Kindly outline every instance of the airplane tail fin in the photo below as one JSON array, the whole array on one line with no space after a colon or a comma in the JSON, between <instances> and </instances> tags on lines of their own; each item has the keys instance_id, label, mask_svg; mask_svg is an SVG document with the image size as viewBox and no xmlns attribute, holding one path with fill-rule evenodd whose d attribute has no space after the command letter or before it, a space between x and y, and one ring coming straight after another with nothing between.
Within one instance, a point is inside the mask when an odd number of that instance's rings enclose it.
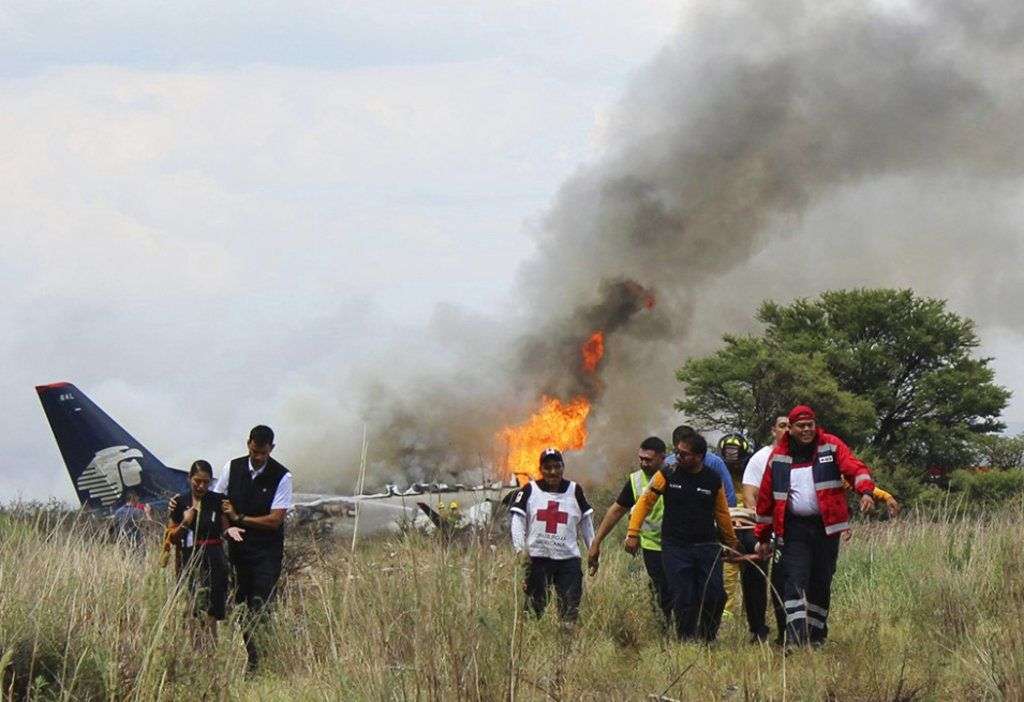
<instances>
[{"instance_id":1,"label":"airplane tail fin","mask_svg":"<svg viewBox=\"0 0 1024 702\"><path fill-rule=\"evenodd\" d=\"M35 387L72 481L82 505L104 509L114 508L125 502L129 491L134 491L144 503L160 503L188 489L187 474L183 471L168 468L76 387L64 382Z\"/></svg>"}]
</instances>

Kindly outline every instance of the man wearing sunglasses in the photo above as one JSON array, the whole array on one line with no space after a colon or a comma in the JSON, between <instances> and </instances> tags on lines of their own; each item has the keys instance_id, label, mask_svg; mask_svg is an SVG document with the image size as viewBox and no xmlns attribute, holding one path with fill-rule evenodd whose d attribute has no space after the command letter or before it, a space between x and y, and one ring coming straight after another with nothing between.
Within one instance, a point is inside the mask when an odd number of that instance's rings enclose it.
<instances>
[{"instance_id":1,"label":"man wearing sunglasses","mask_svg":"<svg viewBox=\"0 0 1024 702\"><path fill-rule=\"evenodd\" d=\"M635 554L640 547L639 536L646 518L659 498L664 501L661 525L662 564L671 593L676 632L680 640L695 639L714 641L725 602L722 568L722 542L734 551L738 546L729 511L722 479L703 465L707 450L706 440L696 432L679 431L673 433L676 458L675 469L664 466L656 472L633 509L624 546L629 553Z\"/></svg>"}]
</instances>

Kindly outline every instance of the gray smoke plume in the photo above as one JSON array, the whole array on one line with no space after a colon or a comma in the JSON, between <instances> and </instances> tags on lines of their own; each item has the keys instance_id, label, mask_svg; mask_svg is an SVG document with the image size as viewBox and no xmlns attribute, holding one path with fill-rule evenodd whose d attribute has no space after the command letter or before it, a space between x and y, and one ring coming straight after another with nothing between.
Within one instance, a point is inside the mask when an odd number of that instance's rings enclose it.
<instances>
[{"instance_id":1,"label":"gray smoke plume","mask_svg":"<svg viewBox=\"0 0 1024 702\"><path fill-rule=\"evenodd\" d=\"M817 1L693 3L673 39L639 75L617 109L606 158L565 183L538 232L538 256L522 268L517 305L493 338L448 339L465 352L464 363L437 370L427 381L415 374L385 389L370 386L360 410L374 429L374 470L390 479L398 465L409 478L479 469L501 452L492 445L496 429L525 420L543 392L564 398L579 392L595 399L589 447L569 468L591 476L626 464L644 435L671 431L675 368L688 356L713 349L722 331L746 332L759 302L845 286L910 285L988 323L1024 327L1024 306L1009 303L1024 289L1018 270L992 271L1019 251L1024 109L1024 3ZM596 377L580 374L579 346L596 327L606 332L607 355ZM653 310L643 303L649 290L658 300Z\"/></svg>"}]
</instances>

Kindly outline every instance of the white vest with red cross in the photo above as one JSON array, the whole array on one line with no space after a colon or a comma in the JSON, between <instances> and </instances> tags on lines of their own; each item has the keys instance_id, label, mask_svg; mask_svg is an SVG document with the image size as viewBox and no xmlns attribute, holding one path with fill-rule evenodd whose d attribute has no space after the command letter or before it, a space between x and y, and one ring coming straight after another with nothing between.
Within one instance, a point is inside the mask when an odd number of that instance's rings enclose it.
<instances>
[{"instance_id":1,"label":"white vest with red cross","mask_svg":"<svg viewBox=\"0 0 1024 702\"><path fill-rule=\"evenodd\" d=\"M532 481L525 512L528 514L526 543L527 551L530 556L559 560L581 557L577 541L578 526L582 515L576 496L576 484L570 481L568 488L562 493L545 492L536 481Z\"/></svg>"}]
</instances>

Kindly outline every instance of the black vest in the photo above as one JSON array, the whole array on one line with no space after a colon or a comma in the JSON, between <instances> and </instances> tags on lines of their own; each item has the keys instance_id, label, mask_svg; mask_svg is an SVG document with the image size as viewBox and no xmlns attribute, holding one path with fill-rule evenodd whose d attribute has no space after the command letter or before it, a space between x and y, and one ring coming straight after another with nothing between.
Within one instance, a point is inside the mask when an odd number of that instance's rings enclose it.
<instances>
[{"instance_id":1,"label":"black vest","mask_svg":"<svg viewBox=\"0 0 1024 702\"><path fill-rule=\"evenodd\" d=\"M233 459L230 463L227 496L238 513L248 516L263 516L269 514L277 488L281 480L289 471L271 457L263 469L253 480L250 472L248 456ZM259 528L245 528L244 542L253 545L261 544L283 546L284 536L284 524L273 531Z\"/></svg>"},{"instance_id":2,"label":"black vest","mask_svg":"<svg viewBox=\"0 0 1024 702\"><path fill-rule=\"evenodd\" d=\"M666 474L666 485L663 493L664 511L662 523L662 544L685 545L718 542L719 538L715 514L715 506L722 483L718 475L704 466L698 473L688 473L679 469Z\"/></svg>"},{"instance_id":3,"label":"black vest","mask_svg":"<svg viewBox=\"0 0 1024 702\"><path fill-rule=\"evenodd\" d=\"M195 541L221 538L222 533L221 529L222 501L226 496L211 490L204 494L201 503L198 522L193 524L189 529L192 533ZM172 520L179 524L182 520L185 512L193 506L193 497L190 491L176 496L176 509L171 515Z\"/></svg>"}]
</instances>

